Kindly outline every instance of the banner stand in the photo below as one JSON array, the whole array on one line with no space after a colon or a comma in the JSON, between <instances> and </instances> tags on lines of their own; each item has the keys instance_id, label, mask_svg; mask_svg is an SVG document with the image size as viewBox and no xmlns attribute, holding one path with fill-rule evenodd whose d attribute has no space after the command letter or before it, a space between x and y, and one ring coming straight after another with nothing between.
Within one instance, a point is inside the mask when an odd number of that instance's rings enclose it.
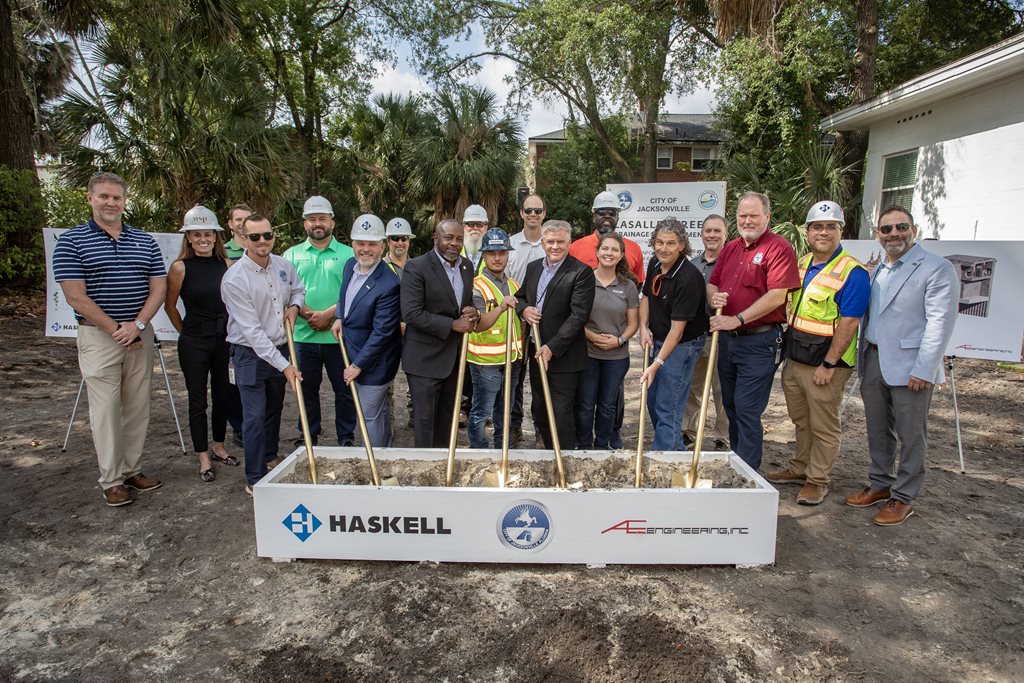
<instances>
[{"instance_id":1,"label":"banner stand","mask_svg":"<svg viewBox=\"0 0 1024 683\"><path fill-rule=\"evenodd\" d=\"M162 348L160 339L154 339L154 346L156 353L159 358L162 374L164 378L168 396L178 435L182 453L187 453L183 438L183 435L178 417L164 358L162 354ZM66 452L67 447L75 418L76 416L85 383L84 377L82 378L74 404L61 452Z\"/></svg>"},{"instance_id":2,"label":"banner stand","mask_svg":"<svg viewBox=\"0 0 1024 683\"><path fill-rule=\"evenodd\" d=\"M955 420L960 467L960 474L966 474L965 469L962 440L960 418L957 399L954 368L954 362L957 356L947 356L946 361L946 366L949 377Z\"/></svg>"}]
</instances>

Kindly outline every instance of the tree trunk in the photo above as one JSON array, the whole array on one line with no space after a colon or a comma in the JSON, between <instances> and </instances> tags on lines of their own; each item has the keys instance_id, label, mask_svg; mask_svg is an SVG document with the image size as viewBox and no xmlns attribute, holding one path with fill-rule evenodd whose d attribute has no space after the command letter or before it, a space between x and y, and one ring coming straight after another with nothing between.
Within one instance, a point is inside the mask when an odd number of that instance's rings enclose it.
<instances>
[{"instance_id":1,"label":"tree trunk","mask_svg":"<svg viewBox=\"0 0 1024 683\"><path fill-rule=\"evenodd\" d=\"M8 0L0 0L0 164L19 170L36 170L32 144L32 128L31 124L32 110L18 64L11 10Z\"/></svg>"},{"instance_id":2,"label":"tree trunk","mask_svg":"<svg viewBox=\"0 0 1024 683\"><path fill-rule=\"evenodd\" d=\"M878 0L857 0L857 25L858 43L854 58L854 70L853 99L855 103L863 102L874 96L878 37ZM849 131L842 136L845 143L845 154L844 163L853 166L847 181L848 195L854 198L862 189L864 166L868 145L868 132L865 130ZM848 216L844 234L845 238L855 238L859 236L860 215ZM863 198L859 205L863 207Z\"/></svg>"}]
</instances>

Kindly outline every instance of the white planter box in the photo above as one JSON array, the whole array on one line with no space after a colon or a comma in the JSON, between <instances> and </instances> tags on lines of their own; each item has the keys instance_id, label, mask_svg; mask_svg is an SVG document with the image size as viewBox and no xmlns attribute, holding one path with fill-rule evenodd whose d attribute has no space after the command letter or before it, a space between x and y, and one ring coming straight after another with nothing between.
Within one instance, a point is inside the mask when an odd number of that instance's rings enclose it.
<instances>
[{"instance_id":1,"label":"white planter box","mask_svg":"<svg viewBox=\"0 0 1024 683\"><path fill-rule=\"evenodd\" d=\"M774 563L777 520L778 492L733 453L708 453L701 461L724 461L756 487L741 489L593 489L578 491L549 488L506 488L388 487L296 484L280 483L306 454L300 447L253 488L258 556L276 558L461 562L605 564L689 564L762 565ZM376 449L376 459L445 460L448 452L438 449ZM366 458L362 448L316 448L316 456L339 459ZM645 453L652 459L689 466L690 453ZM552 461L552 452L516 450L510 459ZM500 451L461 451L460 457L500 459ZM600 460L609 454L573 451L566 454Z\"/></svg>"}]
</instances>

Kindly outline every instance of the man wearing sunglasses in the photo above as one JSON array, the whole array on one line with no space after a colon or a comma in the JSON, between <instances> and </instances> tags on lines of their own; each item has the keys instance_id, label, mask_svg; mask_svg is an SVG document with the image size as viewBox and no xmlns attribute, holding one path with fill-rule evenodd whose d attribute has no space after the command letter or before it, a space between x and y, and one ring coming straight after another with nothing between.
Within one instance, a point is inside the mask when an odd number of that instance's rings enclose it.
<instances>
[{"instance_id":1,"label":"man wearing sunglasses","mask_svg":"<svg viewBox=\"0 0 1024 683\"><path fill-rule=\"evenodd\" d=\"M272 253L275 236L269 220L258 214L252 214L243 221L242 230L247 247L245 254L227 271L221 282L221 295L228 313L227 340L230 344L235 378L243 404L243 434L245 461L246 491L251 494L252 488L267 472L267 464L277 457L281 417L286 381L293 386L301 377L299 370L289 362L285 326L287 320L294 324L304 303L305 289L291 262Z\"/></svg>"},{"instance_id":2,"label":"man wearing sunglasses","mask_svg":"<svg viewBox=\"0 0 1024 683\"><path fill-rule=\"evenodd\" d=\"M869 306L861 326L858 365L867 426L870 461L867 488L846 498L847 505L865 508L884 501L882 509L872 519L877 526L901 525L914 512L912 504L923 484L927 446L927 417L934 384L944 382L943 358L957 316L959 297L959 279L952 263L914 243L918 233L912 215L904 207L892 206L882 212L875 234L886 255L873 271ZM897 448L900 456L896 470Z\"/></svg>"},{"instance_id":3,"label":"man wearing sunglasses","mask_svg":"<svg viewBox=\"0 0 1024 683\"><path fill-rule=\"evenodd\" d=\"M601 236L616 231L619 213L619 201L615 194L609 191L604 191L595 196L592 207L592 230L591 234L573 242L570 248L570 255L593 268L598 268L597 247ZM646 275L642 249L637 243L627 238L623 238L626 246L626 258L630 269L636 277L638 282L642 284Z\"/></svg>"},{"instance_id":4,"label":"man wearing sunglasses","mask_svg":"<svg viewBox=\"0 0 1024 683\"><path fill-rule=\"evenodd\" d=\"M409 259L409 249L413 234L410 223L405 218L397 217L391 219L387 224L385 233L387 240L388 253L384 257L384 261L388 266L398 277L401 282L405 267Z\"/></svg>"}]
</instances>

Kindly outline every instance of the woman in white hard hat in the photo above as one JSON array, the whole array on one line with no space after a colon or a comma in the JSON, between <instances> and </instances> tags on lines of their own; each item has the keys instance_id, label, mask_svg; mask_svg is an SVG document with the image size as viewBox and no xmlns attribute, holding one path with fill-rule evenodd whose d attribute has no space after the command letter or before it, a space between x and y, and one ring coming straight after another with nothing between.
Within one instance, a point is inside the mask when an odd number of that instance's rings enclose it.
<instances>
[{"instance_id":1,"label":"woman in white hard hat","mask_svg":"<svg viewBox=\"0 0 1024 683\"><path fill-rule=\"evenodd\" d=\"M225 445L229 358L226 337L227 312L220 294L220 282L231 263L224 249L221 229L213 212L198 205L186 213L183 226L179 231L185 234L180 254L168 271L165 309L171 322L180 334L177 347L180 365L184 376L188 395L189 425L193 446L199 457L201 479L205 482L213 481L215 476L211 460L236 467L240 460L226 452ZM209 448L207 418L207 381L209 377L212 399L212 453ZM184 304L186 313L183 320L177 309L179 297Z\"/></svg>"}]
</instances>

